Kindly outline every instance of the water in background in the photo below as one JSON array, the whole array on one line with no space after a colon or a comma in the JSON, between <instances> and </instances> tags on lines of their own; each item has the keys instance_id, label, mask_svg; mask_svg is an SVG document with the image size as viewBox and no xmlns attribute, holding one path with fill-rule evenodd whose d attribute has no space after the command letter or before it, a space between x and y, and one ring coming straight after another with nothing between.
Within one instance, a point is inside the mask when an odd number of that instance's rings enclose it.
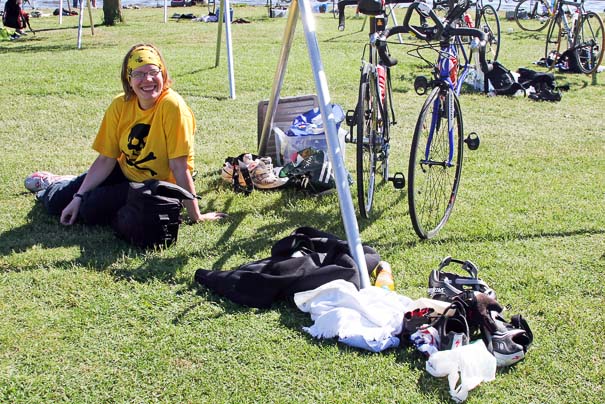
<instances>
[{"instance_id":1,"label":"water in background","mask_svg":"<svg viewBox=\"0 0 605 404\"><path fill-rule=\"evenodd\" d=\"M164 0L122 0L122 5L127 6L156 7L163 7L164 3ZM32 5L38 8L43 8L54 9L59 7L59 0L28 0ZM585 9L602 13L605 9L605 0L585 0ZM230 4L244 4L249 5L264 6L268 5L269 0L231 0ZM502 0L501 10L513 10L517 3L513 0ZM102 8L103 2L102 0L97 0L96 4L98 8ZM64 8L67 8L67 2L69 1L71 6L73 0L63 0ZM273 0L272 2L274 6L280 1L278 0ZM320 2L316 0L312 0L313 5ZM327 3L331 6L332 2L331 0L327 0ZM26 10L31 7L26 3L25 8ZM217 0L215 4L219 5L219 0ZM283 1L280 3L284 5L287 3ZM170 5L170 0L168 0L168 5Z\"/></svg>"}]
</instances>

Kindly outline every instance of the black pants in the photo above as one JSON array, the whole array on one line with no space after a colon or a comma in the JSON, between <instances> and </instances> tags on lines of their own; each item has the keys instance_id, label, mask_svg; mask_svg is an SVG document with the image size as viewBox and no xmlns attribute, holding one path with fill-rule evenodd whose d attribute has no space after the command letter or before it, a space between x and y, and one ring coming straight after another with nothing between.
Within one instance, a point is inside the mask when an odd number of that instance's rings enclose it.
<instances>
[{"instance_id":1,"label":"black pants","mask_svg":"<svg viewBox=\"0 0 605 404\"><path fill-rule=\"evenodd\" d=\"M129 181L122 172L118 164L116 166L107 178L96 188L84 194L81 203L78 216L78 219L85 224L109 224L119 209L126 204L129 185ZM72 180L58 181L52 184L45 190L39 193L38 197L49 214L54 215L60 215L62 211L72 200L74 195L78 190L87 174L85 173Z\"/></svg>"}]
</instances>

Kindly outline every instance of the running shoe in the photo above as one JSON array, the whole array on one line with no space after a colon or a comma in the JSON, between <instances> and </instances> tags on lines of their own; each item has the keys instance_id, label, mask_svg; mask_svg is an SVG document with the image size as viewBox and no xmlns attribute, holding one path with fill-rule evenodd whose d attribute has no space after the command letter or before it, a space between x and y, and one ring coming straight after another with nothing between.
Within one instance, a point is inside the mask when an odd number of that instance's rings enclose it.
<instances>
[{"instance_id":1,"label":"running shoe","mask_svg":"<svg viewBox=\"0 0 605 404\"><path fill-rule=\"evenodd\" d=\"M492 315L494 327L483 327L482 331L488 350L495 356L498 367L510 366L524 359L526 353L533 341L533 335L525 319L520 315L511 316L511 323L506 322L499 313L494 311Z\"/></svg>"},{"instance_id":2,"label":"running shoe","mask_svg":"<svg viewBox=\"0 0 605 404\"><path fill-rule=\"evenodd\" d=\"M56 175L49 172L41 171L37 171L27 176L24 182L25 188L31 192L34 193L47 189L51 184L58 181L69 180L76 178L76 176L72 175Z\"/></svg>"}]
</instances>

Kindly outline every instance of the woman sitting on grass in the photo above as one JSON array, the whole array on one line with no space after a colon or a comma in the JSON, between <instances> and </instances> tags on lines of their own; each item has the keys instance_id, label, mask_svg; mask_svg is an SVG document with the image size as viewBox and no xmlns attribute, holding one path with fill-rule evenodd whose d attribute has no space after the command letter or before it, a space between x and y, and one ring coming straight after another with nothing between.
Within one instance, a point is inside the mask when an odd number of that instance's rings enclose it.
<instances>
[{"instance_id":1,"label":"woman sitting on grass","mask_svg":"<svg viewBox=\"0 0 605 404\"><path fill-rule=\"evenodd\" d=\"M148 44L139 44L132 47L125 56L122 66L121 77L124 93L117 96L106 111L92 148L100 153L86 173L79 176L58 176L45 172L36 172L27 177L25 187L35 193L50 214L60 215L60 222L65 225L71 225L78 219L86 224L109 224L116 213L126 202L130 182L142 182L149 179L168 181L176 184L195 195L195 189L191 173L194 167L194 135L196 124L193 113L180 95L170 88L171 82L162 54L155 46ZM201 214L196 200L184 200L185 205L190 221L195 222L219 219L227 215L216 212Z\"/></svg>"}]
</instances>

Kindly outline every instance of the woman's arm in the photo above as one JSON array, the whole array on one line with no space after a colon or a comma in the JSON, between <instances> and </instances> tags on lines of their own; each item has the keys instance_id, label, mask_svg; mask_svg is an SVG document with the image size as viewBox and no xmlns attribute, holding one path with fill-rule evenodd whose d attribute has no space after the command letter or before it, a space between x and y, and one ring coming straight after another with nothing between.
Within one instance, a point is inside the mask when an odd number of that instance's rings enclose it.
<instances>
[{"instance_id":1,"label":"woman's arm","mask_svg":"<svg viewBox=\"0 0 605 404\"><path fill-rule=\"evenodd\" d=\"M117 161L116 159L100 155L99 155L92 164L88 171L84 180L77 192L77 194L83 194L95 188L107 178L114 168ZM62 225L71 225L76 221L81 203L81 197L74 197L70 203L62 210L60 221Z\"/></svg>"},{"instance_id":2,"label":"woman's arm","mask_svg":"<svg viewBox=\"0 0 605 404\"><path fill-rule=\"evenodd\" d=\"M196 196L196 193L192 177L187 164L187 156L183 156L169 160L169 165L178 185ZM192 200L184 200L183 203L188 213L190 220L195 223L200 221L220 219L227 216L226 214L218 212L211 212L204 214L200 213L199 207L196 199Z\"/></svg>"}]
</instances>

